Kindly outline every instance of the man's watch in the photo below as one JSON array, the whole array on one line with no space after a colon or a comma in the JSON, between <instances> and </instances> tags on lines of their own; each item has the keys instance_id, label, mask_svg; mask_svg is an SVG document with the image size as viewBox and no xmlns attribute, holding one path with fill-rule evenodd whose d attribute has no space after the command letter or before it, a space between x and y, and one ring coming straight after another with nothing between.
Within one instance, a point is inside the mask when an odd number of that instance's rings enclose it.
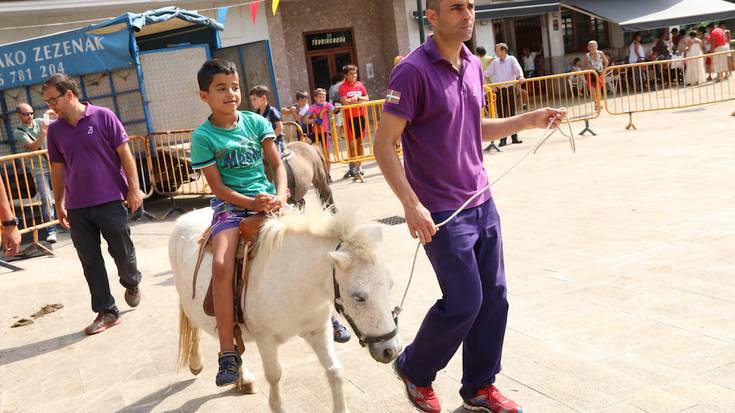
<instances>
[{"instance_id":1,"label":"man's watch","mask_svg":"<svg viewBox=\"0 0 735 413\"><path fill-rule=\"evenodd\" d=\"M3 227L12 226L16 226L16 228L19 224L19 221L17 217L13 217L11 220L5 221L0 222L0 225L1 223Z\"/></svg>"}]
</instances>

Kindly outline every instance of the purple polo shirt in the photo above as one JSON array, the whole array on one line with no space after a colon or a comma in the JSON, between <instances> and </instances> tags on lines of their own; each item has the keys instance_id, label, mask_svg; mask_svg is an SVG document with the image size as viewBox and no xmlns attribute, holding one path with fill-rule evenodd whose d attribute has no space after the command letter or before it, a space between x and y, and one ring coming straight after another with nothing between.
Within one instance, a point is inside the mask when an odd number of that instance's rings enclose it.
<instances>
[{"instance_id":1,"label":"purple polo shirt","mask_svg":"<svg viewBox=\"0 0 735 413\"><path fill-rule=\"evenodd\" d=\"M88 207L124 199L128 189L127 180L121 165L121 160L115 148L129 140L121 122L109 109L86 103L86 112L74 127L62 118L50 124L47 134L49 159L53 163L63 163L65 176L65 208L71 209Z\"/></svg>"},{"instance_id":2,"label":"purple polo shirt","mask_svg":"<svg viewBox=\"0 0 735 413\"><path fill-rule=\"evenodd\" d=\"M408 181L423 205L432 213L436 212L456 210L469 198L488 184L488 178L483 166L481 131L481 110L484 104L482 64L464 45L461 52L462 65L459 72L441 55L434 42L432 36L422 45L409 54L391 73L384 111L408 120L402 136L404 167ZM467 207L474 207L488 200L492 195L487 191Z\"/></svg>"}]
</instances>

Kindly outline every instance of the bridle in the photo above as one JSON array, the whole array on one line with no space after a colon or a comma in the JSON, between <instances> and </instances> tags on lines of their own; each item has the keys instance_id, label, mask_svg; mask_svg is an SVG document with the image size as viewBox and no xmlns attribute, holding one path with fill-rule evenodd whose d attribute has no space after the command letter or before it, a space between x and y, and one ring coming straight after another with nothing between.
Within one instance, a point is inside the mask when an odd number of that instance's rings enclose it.
<instances>
[{"instance_id":1,"label":"bridle","mask_svg":"<svg viewBox=\"0 0 735 413\"><path fill-rule=\"evenodd\" d=\"M398 315L400 312L400 308L396 307L391 313L396 327L388 333L380 336L367 336L362 333L353 320L345 311L342 301L339 284L336 279L336 269L333 263L332 265L332 275L334 290L334 304L336 311L346 319L358 339L361 346L364 347L369 344L381 343L390 340L398 334ZM339 251L342 245L342 241L340 241L334 251Z\"/></svg>"}]
</instances>

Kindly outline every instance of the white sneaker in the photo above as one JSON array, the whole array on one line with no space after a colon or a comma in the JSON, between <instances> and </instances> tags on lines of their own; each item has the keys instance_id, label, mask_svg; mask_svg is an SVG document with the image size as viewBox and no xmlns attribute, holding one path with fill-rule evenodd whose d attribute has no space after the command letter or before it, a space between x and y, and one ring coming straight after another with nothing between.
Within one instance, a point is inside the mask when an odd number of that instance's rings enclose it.
<instances>
[{"instance_id":1,"label":"white sneaker","mask_svg":"<svg viewBox=\"0 0 735 413\"><path fill-rule=\"evenodd\" d=\"M53 233L49 233L46 238L46 241L53 244L57 242L57 236L55 232Z\"/></svg>"}]
</instances>

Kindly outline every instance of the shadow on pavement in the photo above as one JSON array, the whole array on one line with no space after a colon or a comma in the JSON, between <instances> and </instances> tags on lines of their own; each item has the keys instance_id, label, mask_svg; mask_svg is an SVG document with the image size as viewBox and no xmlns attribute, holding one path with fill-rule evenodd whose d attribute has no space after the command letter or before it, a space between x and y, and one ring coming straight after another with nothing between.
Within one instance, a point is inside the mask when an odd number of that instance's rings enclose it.
<instances>
[{"instance_id":1,"label":"shadow on pavement","mask_svg":"<svg viewBox=\"0 0 735 413\"><path fill-rule=\"evenodd\" d=\"M79 332L70 333L66 335L52 338L11 348L0 350L0 366L9 364L44 354L76 343L87 337L81 329Z\"/></svg>"}]
</instances>

